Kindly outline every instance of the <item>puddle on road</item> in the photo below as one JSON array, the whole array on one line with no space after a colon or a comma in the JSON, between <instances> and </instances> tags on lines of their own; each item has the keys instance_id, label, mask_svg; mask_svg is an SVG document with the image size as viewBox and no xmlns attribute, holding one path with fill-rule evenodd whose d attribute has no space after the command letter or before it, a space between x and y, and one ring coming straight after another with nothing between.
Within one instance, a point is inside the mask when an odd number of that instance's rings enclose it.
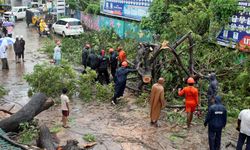
<instances>
[{"instance_id":1,"label":"puddle on road","mask_svg":"<svg viewBox=\"0 0 250 150\"><path fill-rule=\"evenodd\" d=\"M16 64L15 60L15 56L14 52L13 47L10 46L8 50L8 56L9 70L0 71L0 84L4 86L4 88L8 91L8 95L4 96L1 103L8 102L3 106L9 108L9 106L11 106L15 105L15 107L14 111L16 111L21 108L21 106L26 104L29 100L29 98L27 94L29 87L28 85L23 78L24 73L32 72L34 65L41 62L42 58L46 58L47 56L38 52L38 50L41 46L41 42L42 40L39 36L35 28L34 27L30 27L28 28L25 22L26 21L18 21L15 26L13 38L14 38L18 35L19 36L23 36L26 43L25 44L25 51L24 58L25 62L23 64L23 62ZM36 56L37 58L33 57Z\"/></svg>"}]
</instances>

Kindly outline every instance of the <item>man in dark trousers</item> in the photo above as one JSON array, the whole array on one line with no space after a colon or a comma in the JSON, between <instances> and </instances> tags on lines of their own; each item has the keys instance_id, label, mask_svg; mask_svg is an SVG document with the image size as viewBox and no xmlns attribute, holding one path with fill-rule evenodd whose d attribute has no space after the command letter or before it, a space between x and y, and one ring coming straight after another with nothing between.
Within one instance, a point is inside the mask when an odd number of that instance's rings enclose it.
<instances>
[{"instance_id":1,"label":"man in dark trousers","mask_svg":"<svg viewBox=\"0 0 250 150\"><path fill-rule=\"evenodd\" d=\"M82 66L83 64L86 70L87 65L87 61L89 53L91 47L90 44L86 44L82 51Z\"/></svg>"},{"instance_id":2,"label":"man in dark trousers","mask_svg":"<svg viewBox=\"0 0 250 150\"><path fill-rule=\"evenodd\" d=\"M246 150L250 150L250 109L248 108L249 109L245 109L241 111L238 117L238 127L236 129L240 132L239 134L238 143L237 141L237 146L236 150L242 150L243 146L246 140Z\"/></svg>"},{"instance_id":3,"label":"man in dark trousers","mask_svg":"<svg viewBox=\"0 0 250 150\"><path fill-rule=\"evenodd\" d=\"M209 85L207 93L208 105L209 108L212 104L212 97L215 97L217 95L218 89L218 81L216 79L216 75L215 73L211 73L207 78L209 79Z\"/></svg>"},{"instance_id":4,"label":"man in dark trousers","mask_svg":"<svg viewBox=\"0 0 250 150\"><path fill-rule=\"evenodd\" d=\"M98 77L97 77L100 83L103 83L103 78L105 78L106 84L109 84L110 82L108 70L109 63L109 59L108 58L105 54L105 50L101 50L100 56L99 59L98 73Z\"/></svg>"},{"instance_id":5,"label":"man in dark trousers","mask_svg":"<svg viewBox=\"0 0 250 150\"><path fill-rule=\"evenodd\" d=\"M20 37L20 49L21 53L22 61L25 62L24 60L24 56L25 44L25 39L24 41L22 34Z\"/></svg>"},{"instance_id":6,"label":"man in dark trousers","mask_svg":"<svg viewBox=\"0 0 250 150\"><path fill-rule=\"evenodd\" d=\"M90 50L89 55L87 59L87 66L89 66L92 70L96 70L98 67L99 63L99 59L97 55L95 54L93 50Z\"/></svg>"},{"instance_id":7,"label":"man in dark trousers","mask_svg":"<svg viewBox=\"0 0 250 150\"><path fill-rule=\"evenodd\" d=\"M126 84L127 78L128 73L138 71L135 69L131 69L127 68L128 66L128 64L125 60L123 63L122 61L121 67L117 69L115 76L115 90L114 95L112 99L112 104L116 105L117 103L117 98L121 97L122 96L123 96L125 88L126 88Z\"/></svg>"},{"instance_id":8,"label":"man in dark trousers","mask_svg":"<svg viewBox=\"0 0 250 150\"><path fill-rule=\"evenodd\" d=\"M209 107L208 113L205 120L204 124L205 128L208 124L208 132L209 144L210 150L220 150L221 141L221 137L222 129L226 126L227 118L227 113L226 109L221 103L221 98L220 96L216 96L215 99L215 103Z\"/></svg>"},{"instance_id":9,"label":"man in dark trousers","mask_svg":"<svg viewBox=\"0 0 250 150\"><path fill-rule=\"evenodd\" d=\"M16 40L14 44L14 48L15 56L16 60L15 58L16 62L16 63L20 63L21 53L20 41L18 36L16 36Z\"/></svg>"},{"instance_id":10,"label":"man in dark trousers","mask_svg":"<svg viewBox=\"0 0 250 150\"><path fill-rule=\"evenodd\" d=\"M115 76L115 75L118 63L118 58L117 60L118 55L117 52L115 52L113 48L111 48L109 49L110 59L110 65L111 73L114 80Z\"/></svg>"}]
</instances>

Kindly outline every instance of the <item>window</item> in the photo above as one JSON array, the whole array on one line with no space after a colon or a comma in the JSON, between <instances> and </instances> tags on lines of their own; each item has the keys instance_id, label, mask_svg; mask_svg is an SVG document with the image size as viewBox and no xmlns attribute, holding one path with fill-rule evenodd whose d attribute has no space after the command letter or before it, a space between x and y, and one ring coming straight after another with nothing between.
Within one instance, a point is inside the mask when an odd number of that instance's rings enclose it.
<instances>
[{"instance_id":1,"label":"window","mask_svg":"<svg viewBox=\"0 0 250 150\"><path fill-rule=\"evenodd\" d=\"M18 11L18 12L22 12L22 11L21 7Z\"/></svg>"},{"instance_id":2,"label":"window","mask_svg":"<svg viewBox=\"0 0 250 150\"><path fill-rule=\"evenodd\" d=\"M68 22L62 21L61 20L61 25L66 25L67 23Z\"/></svg>"},{"instance_id":3,"label":"window","mask_svg":"<svg viewBox=\"0 0 250 150\"><path fill-rule=\"evenodd\" d=\"M58 25L62 24L61 23L61 20L60 20L55 23Z\"/></svg>"},{"instance_id":4,"label":"window","mask_svg":"<svg viewBox=\"0 0 250 150\"><path fill-rule=\"evenodd\" d=\"M79 21L72 21L74 22L69 22L69 25L72 26L76 26L81 25L81 22Z\"/></svg>"}]
</instances>

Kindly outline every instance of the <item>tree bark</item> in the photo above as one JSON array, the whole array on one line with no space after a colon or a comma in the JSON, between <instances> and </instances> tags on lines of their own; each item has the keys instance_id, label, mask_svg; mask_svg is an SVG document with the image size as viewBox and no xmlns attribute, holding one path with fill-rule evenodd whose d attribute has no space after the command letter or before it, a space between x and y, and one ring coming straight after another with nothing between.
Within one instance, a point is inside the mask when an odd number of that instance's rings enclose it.
<instances>
[{"instance_id":1,"label":"tree bark","mask_svg":"<svg viewBox=\"0 0 250 150\"><path fill-rule=\"evenodd\" d=\"M44 149L51 150L56 150L56 148L54 144L53 143L53 139L51 134L47 126L45 125L41 125L40 128L39 135L37 143L37 146Z\"/></svg>"},{"instance_id":2,"label":"tree bark","mask_svg":"<svg viewBox=\"0 0 250 150\"><path fill-rule=\"evenodd\" d=\"M78 145L79 142L75 140L68 140L66 145L61 147L61 150L83 150L83 148L80 148Z\"/></svg>"},{"instance_id":3,"label":"tree bark","mask_svg":"<svg viewBox=\"0 0 250 150\"><path fill-rule=\"evenodd\" d=\"M6 132L14 132L19 130L19 124L24 122L28 122L30 121L37 115L41 112L48 109L50 107L54 104L54 101L48 99L45 94L41 93L36 93L27 104L21 109L19 111L8 118L4 119L1 121L0 122L0 128L1 128Z\"/></svg>"}]
</instances>

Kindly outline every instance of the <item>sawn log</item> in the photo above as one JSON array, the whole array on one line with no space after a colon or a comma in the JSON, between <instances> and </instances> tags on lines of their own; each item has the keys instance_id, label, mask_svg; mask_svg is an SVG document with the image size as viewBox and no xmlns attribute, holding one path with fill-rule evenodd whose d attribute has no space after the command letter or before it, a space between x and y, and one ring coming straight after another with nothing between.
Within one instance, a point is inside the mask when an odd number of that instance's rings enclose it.
<instances>
[{"instance_id":1,"label":"sawn log","mask_svg":"<svg viewBox=\"0 0 250 150\"><path fill-rule=\"evenodd\" d=\"M33 118L41 112L48 109L50 107L54 104L54 101L48 99L45 94L41 93L38 93L33 96L32 97L30 101L22 108L19 111L8 118L4 119L0 121L0 128L1 128L6 132L15 132L19 130L19 127L20 123L27 122L31 121Z\"/></svg>"}]
</instances>

